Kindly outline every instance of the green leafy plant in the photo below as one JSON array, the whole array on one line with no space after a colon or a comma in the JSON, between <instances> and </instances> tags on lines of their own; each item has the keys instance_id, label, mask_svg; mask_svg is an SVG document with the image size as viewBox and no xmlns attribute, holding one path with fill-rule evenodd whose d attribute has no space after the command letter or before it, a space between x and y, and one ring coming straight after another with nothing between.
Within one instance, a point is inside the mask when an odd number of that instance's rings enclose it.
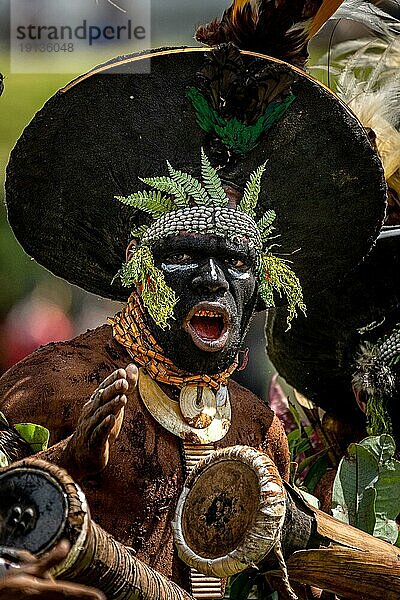
<instances>
[{"instance_id":1,"label":"green leafy plant","mask_svg":"<svg viewBox=\"0 0 400 600\"><path fill-rule=\"evenodd\" d=\"M398 541L398 531L396 519L400 511L400 462L394 458L396 449L393 438L387 434L377 436L370 436L359 443L350 445L346 456L341 460L334 483L332 503L332 513L338 519L393 544Z\"/></svg>"},{"instance_id":2,"label":"green leafy plant","mask_svg":"<svg viewBox=\"0 0 400 600\"><path fill-rule=\"evenodd\" d=\"M34 452L37 453L47 449L50 436L49 430L41 425L29 423L21 423L14 426L16 430L20 435L31 447Z\"/></svg>"},{"instance_id":3,"label":"green leafy plant","mask_svg":"<svg viewBox=\"0 0 400 600\"><path fill-rule=\"evenodd\" d=\"M14 425L15 431L30 445L34 453L37 453L47 449L50 436L50 433L48 429L40 425L31 423L22 423ZM0 450L0 467L5 467L10 464L10 460L6 452ZM0 422L7 427L11 427L9 424L7 419L4 414L0 411Z\"/></svg>"},{"instance_id":4,"label":"green leafy plant","mask_svg":"<svg viewBox=\"0 0 400 600\"><path fill-rule=\"evenodd\" d=\"M299 412L297 401L294 399L289 404L290 412L295 422L297 427L287 435L291 461L290 482L293 487L302 495L306 502L318 508L319 502L313 493L317 484L324 474L329 466L328 453L330 447L323 446L314 429L311 425L304 425Z\"/></svg>"}]
</instances>

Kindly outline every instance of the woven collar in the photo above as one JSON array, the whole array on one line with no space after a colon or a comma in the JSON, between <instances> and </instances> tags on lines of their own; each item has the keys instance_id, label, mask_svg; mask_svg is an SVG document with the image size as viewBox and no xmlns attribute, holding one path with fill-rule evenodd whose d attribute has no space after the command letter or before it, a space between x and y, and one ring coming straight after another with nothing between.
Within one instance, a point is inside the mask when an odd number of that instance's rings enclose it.
<instances>
[{"instance_id":1,"label":"woven collar","mask_svg":"<svg viewBox=\"0 0 400 600\"><path fill-rule=\"evenodd\" d=\"M112 325L113 337L126 348L129 354L137 364L145 368L148 374L156 381L181 388L188 384L193 385L208 386L216 390L222 385L226 385L229 378L238 366L238 359L225 371L217 375L194 374L178 369L170 359L166 357L162 349L149 330L141 299L137 292L133 292L123 310L107 320Z\"/></svg>"}]
</instances>

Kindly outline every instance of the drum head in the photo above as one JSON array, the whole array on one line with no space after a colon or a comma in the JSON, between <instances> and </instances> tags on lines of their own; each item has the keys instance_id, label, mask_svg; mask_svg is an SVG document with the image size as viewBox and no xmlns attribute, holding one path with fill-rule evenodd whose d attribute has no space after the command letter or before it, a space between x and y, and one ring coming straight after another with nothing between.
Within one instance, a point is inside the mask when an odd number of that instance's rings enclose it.
<instances>
[{"instance_id":1,"label":"drum head","mask_svg":"<svg viewBox=\"0 0 400 600\"><path fill-rule=\"evenodd\" d=\"M41 554L56 544L62 537L67 519L67 501L62 489L58 482L48 474L34 469L18 468L0 474L0 546L26 550L35 555Z\"/></svg>"},{"instance_id":2,"label":"drum head","mask_svg":"<svg viewBox=\"0 0 400 600\"><path fill-rule=\"evenodd\" d=\"M261 561L275 545L282 525L285 513L285 494L282 482L275 465L268 456L252 448L244 446L236 446L214 452L207 458L199 462L188 478L178 503L173 528L175 540L180 558L190 566L209 576L226 577L244 570L250 565Z\"/></svg>"},{"instance_id":3,"label":"drum head","mask_svg":"<svg viewBox=\"0 0 400 600\"><path fill-rule=\"evenodd\" d=\"M253 525L260 499L260 488L257 474L247 464L234 460L225 459L220 463L209 465L195 482L186 499L182 516L182 527L185 539L190 547L196 550L199 555L205 558L216 558L235 550L243 540L249 528Z\"/></svg>"}]
</instances>

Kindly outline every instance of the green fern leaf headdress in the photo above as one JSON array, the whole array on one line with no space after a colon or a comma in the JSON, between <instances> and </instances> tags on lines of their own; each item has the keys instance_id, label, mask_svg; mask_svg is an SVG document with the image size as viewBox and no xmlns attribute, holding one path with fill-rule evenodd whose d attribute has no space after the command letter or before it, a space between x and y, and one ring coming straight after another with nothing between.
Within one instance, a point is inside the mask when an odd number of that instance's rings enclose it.
<instances>
[{"instance_id":1,"label":"green fern leaf headdress","mask_svg":"<svg viewBox=\"0 0 400 600\"><path fill-rule=\"evenodd\" d=\"M259 292L267 307L274 307L273 292L284 293L288 301L288 328L299 307L305 313L301 284L286 261L273 255L268 244L273 222L276 216L274 211L268 209L259 221L255 221L256 208L261 186L261 180L267 164L262 164L250 177L245 187L242 198L237 208L229 207L229 200L217 173L202 149L201 164L202 183L187 173L175 170L167 161L169 176L140 179L153 191L139 191L127 197L115 196L120 202L150 214L154 220L152 224L132 231L132 237L138 238L140 242L129 261L125 263L117 274L125 287L137 286L150 317L162 328L168 327L168 320L173 317L174 308L178 300L175 293L166 283L162 271L155 266L151 250L151 245L159 239L179 235L184 232L221 236L233 239L245 239L256 252L256 264Z\"/></svg>"}]
</instances>

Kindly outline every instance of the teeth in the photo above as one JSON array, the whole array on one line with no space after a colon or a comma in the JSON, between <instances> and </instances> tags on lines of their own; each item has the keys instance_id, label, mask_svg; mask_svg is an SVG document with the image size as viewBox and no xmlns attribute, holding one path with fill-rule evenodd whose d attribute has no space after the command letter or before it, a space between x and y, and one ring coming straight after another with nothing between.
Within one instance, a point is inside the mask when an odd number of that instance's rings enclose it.
<instances>
[{"instance_id":1,"label":"teeth","mask_svg":"<svg viewBox=\"0 0 400 600\"><path fill-rule=\"evenodd\" d=\"M203 316L212 317L220 317L222 316L218 313L213 311L204 310L200 310L196 312L194 316L198 316L203 317Z\"/></svg>"}]
</instances>

